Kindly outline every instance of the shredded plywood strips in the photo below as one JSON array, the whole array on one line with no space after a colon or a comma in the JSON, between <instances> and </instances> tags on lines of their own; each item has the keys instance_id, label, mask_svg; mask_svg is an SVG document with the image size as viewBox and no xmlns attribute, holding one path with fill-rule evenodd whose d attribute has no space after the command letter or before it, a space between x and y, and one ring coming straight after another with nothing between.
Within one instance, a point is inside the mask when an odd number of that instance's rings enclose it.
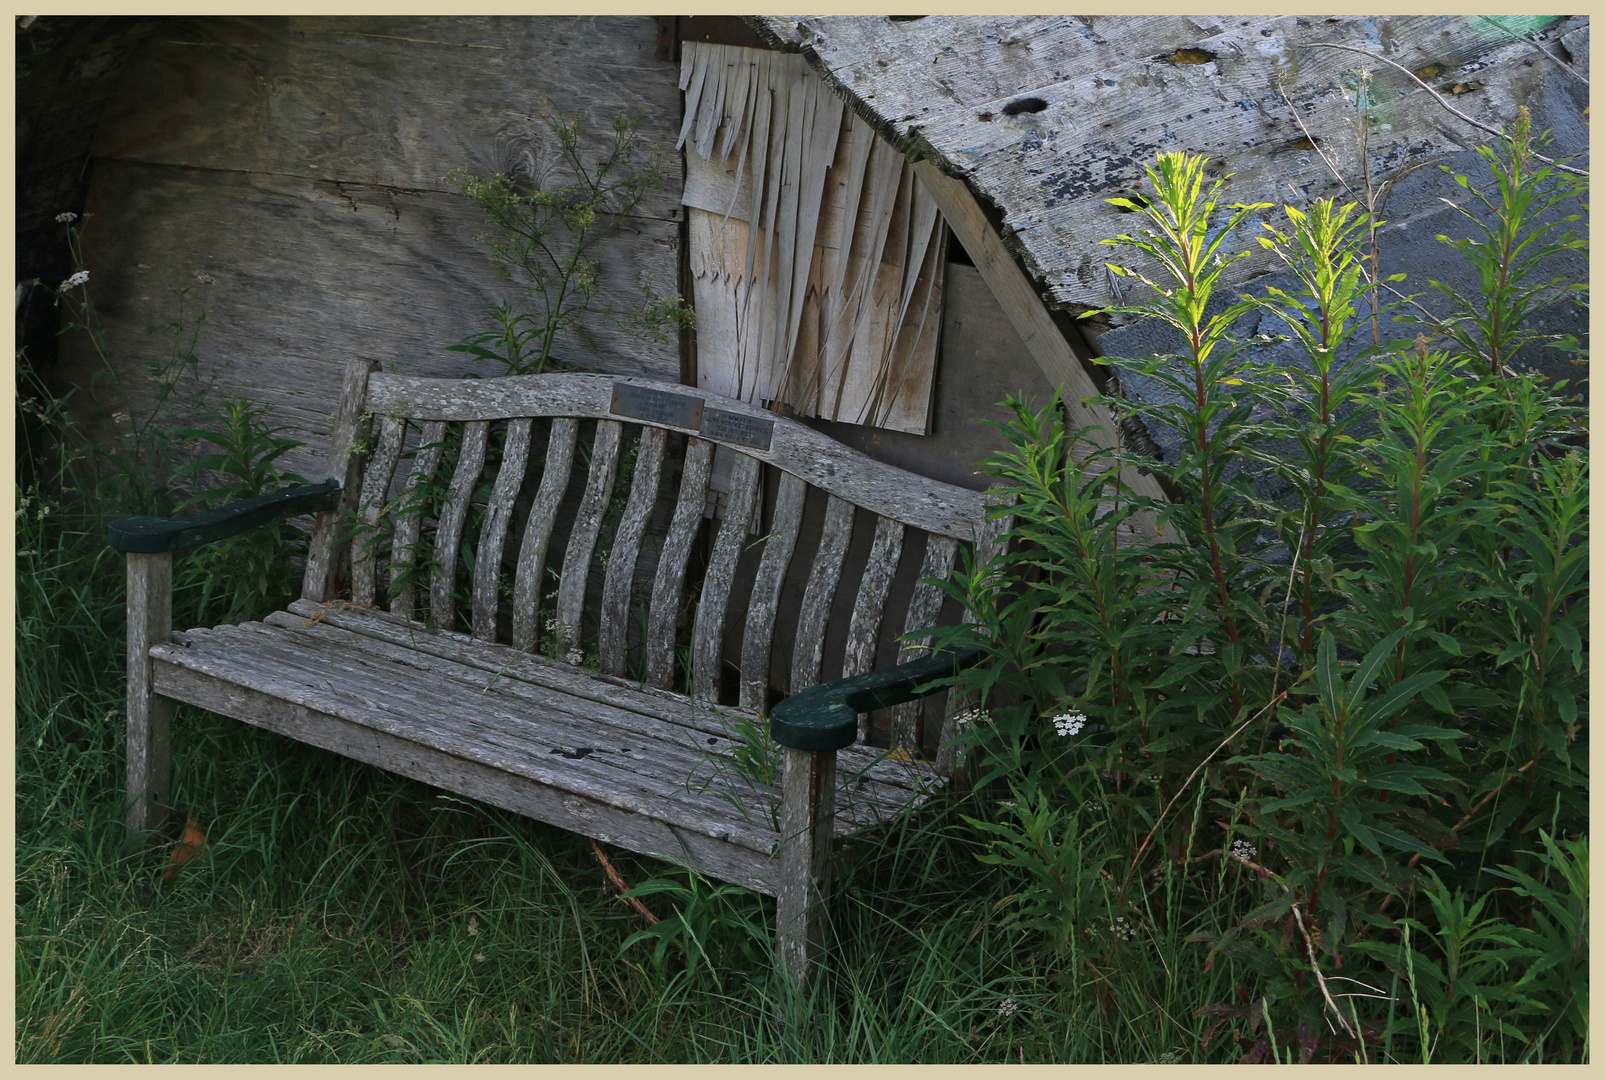
<instances>
[{"instance_id":1,"label":"shredded plywood strips","mask_svg":"<svg viewBox=\"0 0 1605 1080\"><path fill-rule=\"evenodd\" d=\"M903 157L852 115L798 55L686 41L680 75L686 110L679 143L688 149L684 201L688 209L693 298L698 318L698 383L708 390L749 401L781 402L803 415L926 434L935 373L947 232L934 200Z\"/></svg>"}]
</instances>

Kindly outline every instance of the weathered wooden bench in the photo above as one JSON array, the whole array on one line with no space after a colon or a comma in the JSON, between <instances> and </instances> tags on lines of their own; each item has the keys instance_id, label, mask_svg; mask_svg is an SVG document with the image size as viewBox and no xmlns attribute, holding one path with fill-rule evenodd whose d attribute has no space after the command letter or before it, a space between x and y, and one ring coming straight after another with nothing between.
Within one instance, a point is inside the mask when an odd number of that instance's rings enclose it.
<instances>
[{"instance_id":1,"label":"weathered wooden bench","mask_svg":"<svg viewBox=\"0 0 1605 1080\"><path fill-rule=\"evenodd\" d=\"M944 593L928 580L948 578L960 543L994 545L1003 523L986 520L986 496L881 464L800 424L737 401L648 380L573 373L467 381L401 377L361 361L348 366L323 484L261 497L190 519L124 519L111 526L111 545L128 553L128 821L134 831L154 827L170 802L170 703L188 703L777 898L780 938L789 970L805 982L819 947L832 838L854 835L925 801L951 768L952 702L930 712L947 717L936 740L924 738L921 690L965 660L899 637L936 624ZM300 601L258 623L171 632L171 554L281 516L316 512ZM765 716L783 749L780 769L737 768L738 740ZM872 540L854 593L841 586L859 508L873 516ZM851 595L840 679L821 685L824 646ZM701 541L716 455L730 457L720 514ZM893 708L884 750L867 745L869 709ZM578 447L589 459L581 495L566 499ZM613 495L622 458L632 463L622 514ZM662 539L654 564L642 547L655 511ZM789 657L776 640L782 614L791 622ZM615 516L604 557L598 541ZM548 557L566 532L562 560Z\"/></svg>"}]
</instances>

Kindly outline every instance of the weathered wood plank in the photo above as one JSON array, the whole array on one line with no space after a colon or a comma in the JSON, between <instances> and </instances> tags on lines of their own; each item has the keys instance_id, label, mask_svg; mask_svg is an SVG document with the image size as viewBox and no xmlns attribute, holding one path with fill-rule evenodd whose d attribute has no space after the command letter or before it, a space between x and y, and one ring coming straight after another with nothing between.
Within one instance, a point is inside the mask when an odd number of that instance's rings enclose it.
<instances>
[{"instance_id":1,"label":"weathered wood plank","mask_svg":"<svg viewBox=\"0 0 1605 1080\"><path fill-rule=\"evenodd\" d=\"M352 595L354 603L370 606L377 602L376 570L381 538L379 530L380 519L386 508L390 486L403 446L407 426L404 418L382 417L379 444L364 473L359 512L363 527L357 538L352 555Z\"/></svg>"},{"instance_id":2,"label":"weathered wood plank","mask_svg":"<svg viewBox=\"0 0 1605 1080\"><path fill-rule=\"evenodd\" d=\"M422 425L419 445L415 453L414 466L408 476L400 499L389 571L390 610L396 614L411 616L415 601L415 575L409 572L417 566L423 518L422 490L430 483L443 458L444 452L445 424L439 421L429 421Z\"/></svg>"},{"instance_id":3,"label":"weathered wood plank","mask_svg":"<svg viewBox=\"0 0 1605 1080\"><path fill-rule=\"evenodd\" d=\"M131 834L159 827L171 805L171 701L157 695L153 680L150 647L167 641L172 629L172 552L127 554L127 628L126 823Z\"/></svg>"},{"instance_id":4,"label":"weathered wood plank","mask_svg":"<svg viewBox=\"0 0 1605 1080\"><path fill-rule=\"evenodd\" d=\"M341 495L337 509L320 512L317 516L306 559L302 594L305 598L320 602L334 597L340 582L342 556L349 545L341 543L344 522L357 506L360 495L363 455L352 450L365 437L372 417L364 409L368 375L379 367L377 361L351 360L346 364L337 415L330 438L324 475L341 481Z\"/></svg>"},{"instance_id":5,"label":"weathered wood plank","mask_svg":"<svg viewBox=\"0 0 1605 1080\"><path fill-rule=\"evenodd\" d=\"M559 114L590 113L590 145L609 140L614 115L642 113L640 133L646 144L669 148L680 109L674 63L654 60L655 23L644 16L320 16L184 18L130 61L123 92L108 105L93 151L101 159L123 158L214 170L300 175L413 190L453 190L446 178L457 168L486 173L549 168L558 156L536 112L543 101ZM672 219L679 191L650 192L642 213Z\"/></svg>"},{"instance_id":6,"label":"weathered wood plank","mask_svg":"<svg viewBox=\"0 0 1605 1080\"><path fill-rule=\"evenodd\" d=\"M406 686L405 694L386 697L392 712L416 706L462 719L474 738L517 751L537 741L544 750L585 764L565 767L618 786L677 801L707 816L720 817L734 810L744 820L769 822L781 796L777 787L756 783L739 768L730 731L719 725L717 736L706 736L697 728L626 709L601 704L517 679L488 680L482 671L403 646L390 644L320 624L308 627L282 614L265 625L247 624L220 644L217 635L197 631L188 637L189 645L231 657L243 632L270 635L242 646L283 666L278 670L326 680L342 693L362 693L370 705L379 702L364 686ZM928 774L915 783L887 784L873 769L839 789L837 810L847 832L857 832L923 801L934 787Z\"/></svg>"},{"instance_id":7,"label":"weathered wood plank","mask_svg":"<svg viewBox=\"0 0 1605 1080\"><path fill-rule=\"evenodd\" d=\"M571 663L577 662L576 655L581 646L582 614L592 557L617 474L622 427L618 421L599 421L594 441L586 489L574 521L562 569L556 602L557 648Z\"/></svg>"},{"instance_id":8,"label":"weathered wood plank","mask_svg":"<svg viewBox=\"0 0 1605 1080\"><path fill-rule=\"evenodd\" d=\"M1468 148L1468 130L1442 110L1408 75L1378 62L1370 68L1368 165L1357 160L1354 99L1343 92L1366 59L1349 51L1308 47L1317 42L1343 43L1382 53L1411 72L1436 65L1443 89L1475 72L1476 94L1454 98L1483 122L1501 128L1542 97L1543 62L1529 42L1487 32L1471 16L1284 16L1138 16L976 17L897 24L872 16L817 16L806 19L803 50L900 147L940 157L1003 213L1003 224L1055 304L1100 308L1115 302L1097 242L1121 229L1104 199L1130 192L1157 151L1173 148L1208 155L1218 175L1234 174L1230 199L1247 203L1343 195L1343 185L1369 169L1382 173ZM1221 283L1230 290L1277 267L1267 256L1233 263ZM1288 105L1326 152L1312 153ZM1334 158L1345 177L1334 177L1326 162Z\"/></svg>"},{"instance_id":9,"label":"weathered wood plank","mask_svg":"<svg viewBox=\"0 0 1605 1080\"><path fill-rule=\"evenodd\" d=\"M811 568L798 618L793 654L789 693L794 693L817 684L820 680L825 632L841 571L852 536L854 508L851 503L832 495L828 500L819 546Z\"/></svg>"},{"instance_id":10,"label":"weathered wood plank","mask_svg":"<svg viewBox=\"0 0 1605 1080\"><path fill-rule=\"evenodd\" d=\"M487 421L472 421L465 425L460 453L453 475L447 502L436 528L434 555L436 566L431 582L431 620L435 625L453 628L456 603L455 595L458 555L463 531L485 461L489 426Z\"/></svg>"},{"instance_id":11,"label":"weathered wood plank","mask_svg":"<svg viewBox=\"0 0 1605 1080\"><path fill-rule=\"evenodd\" d=\"M948 537L928 536L926 552L920 570L920 577L908 606L903 629L904 636L935 625L946 593L935 582L948 580L953 567L958 544ZM923 702L916 700L896 706L893 712L893 745L915 753L923 743L919 720L923 714ZM899 649L896 664L902 664L921 657L929 650L930 635L903 641Z\"/></svg>"},{"instance_id":12,"label":"weathered wood plank","mask_svg":"<svg viewBox=\"0 0 1605 1080\"><path fill-rule=\"evenodd\" d=\"M696 730L711 750L729 737L722 717L734 717L738 711L695 702L682 695L601 674L592 674L537 655L515 653L503 646L482 642L465 635L443 630L425 631L416 624L382 612L295 601L289 611L307 624L331 626L449 660L484 674L477 690L506 678L556 689L572 697L647 715ZM887 760L882 751L855 745L838 752L842 771L856 779L913 789L928 789L933 776L926 764ZM269 620L283 626L276 614Z\"/></svg>"},{"instance_id":13,"label":"weathered wood plank","mask_svg":"<svg viewBox=\"0 0 1605 1080\"><path fill-rule=\"evenodd\" d=\"M701 522L711 468L713 442L695 437L688 440L677 504L660 556L648 616L647 639L645 643L648 683L667 690L673 686L676 636L684 579L691 546Z\"/></svg>"},{"instance_id":14,"label":"weathered wood plank","mask_svg":"<svg viewBox=\"0 0 1605 1080\"><path fill-rule=\"evenodd\" d=\"M628 499L612 544L604 584L599 633L600 668L603 672L617 676L625 674L630 614L630 598L640 546L650 513L656 504L668 432L661 428L643 427Z\"/></svg>"},{"instance_id":15,"label":"weathered wood plank","mask_svg":"<svg viewBox=\"0 0 1605 1080\"><path fill-rule=\"evenodd\" d=\"M761 471L759 461L745 454L736 454L731 476L729 497L703 582L693 633L693 652L690 684L693 697L718 701L723 651L724 631L731 589L734 581L737 563L749 532Z\"/></svg>"},{"instance_id":16,"label":"weathered wood plank","mask_svg":"<svg viewBox=\"0 0 1605 1080\"><path fill-rule=\"evenodd\" d=\"M542 478L526 523L516 570L512 618L512 643L514 648L523 651L532 650L539 639L539 617L544 587L546 555L557 512L568 484L578 430L577 420L560 416L551 423Z\"/></svg>"},{"instance_id":17,"label":"weathered wood plank","mask_svg":"<svg viewBox=\"0 0 1605 1080\"><path fill-rule=\"evenodd\" d=\"M878 518L872 544L852 612L841 677L846 678L865 673L874 668L887 595L901 555L905 527L894 519ZM859 739L864 742L868 735L868 714L859 714Z\"/></svg>"},{"instance_id":18,"label":"weathered wood plank","mask_svg":"<svg viewBox=\"0 0 1605 1080\"><path fill-rule=\"evenodd\" d=\"M773 518L751 592L742 649L741 707L767 713L771 648L781 589L794 552L806 494L806 482L789 473L780 474Z\"/></svg>"},{"instance_id":19,"label":"weathered wood plank","mask_svg":"<svg viewBox=\"0 0 1605 1080\"><path fill-rule=\"evenodd\" d=\"M729 441L725 444L883 517L891 517L927 531L971 542L978 523L985 519L982 493L939 482L877 461L803 425L741 401L699 391L692 394L714 407L774 425L770 449L764 450ZM615 383L686 394L685 386L629 377L567 373L479 380L434 380L384 374L374 376L369 401L376 412L443 420L492 419L528 416L610 417ZM671 429L701 436L700 430L668 425Z\"/></svg>"},{"instance_id":20,"label":"weathered wood plank","mask_svg":"<svg viewBox=\"0 0 1605 1080\"><path fill-rule=\"evenodd\" d=\"M474 570L472 628L474 637L488 641L495 640L499 607L503 552L516 498L524 480L531 439L532 419L525 418L510 421L505 432L497 477L487 503Z\"/></svg>"},{"instance_id":21,"label":"weathered wood plank","mask_svg":"<svg viewBox=\"0 0 1605 1080\"><path fill-rule=\"evenodd\" d=\"M463 794L572 831L674 863L689 864L704 874L773 895L769 856L654 818L626 806L616 805L606 792L579 793L543 784L461 756L423 746L407 738L338 716L333 702L303 704L241 686L171 663L157 666L156 682L164 693L213 711L456 793Z\"/></svg>"},{"instance_id":22,"label":"weathered wood plank","mask_svg":"<svg viewBox=\"0 0 1605 1080\"><path fill-rule=\"evenodd\" d=\"M320 465L344 357L373 357L410 374L450 377L501 374L496 367L444 348L489 327L488 315L503 299L518 303L474 237L485 230L483 214L460 197L417 189L97 160L91 190L85 241L96 253L96 297L106 323L108 353L138 406L156 393L146 365L162 357L160 341L146 332L147 323L192 319L198 306L206 309L202 373L217 376L214 397L243 396L272 408L274 422L308 445L282 457L281 464L310 477ZM663 288L678 276L678 222L631 219L599 244L597 308L628 311L642 304L641 277L649 273ZM598 317L558 346L558 361L598 370L678 380L680 372L679 342L655 343ZM101 362L88 345L62 340L62 375L84 383ZM173 296L176 289L189 290L182 309ZM232 364L212 366L210 357L229 357ZM198 273L216 284L196 283Z\"/></svg>"}]
</instances>

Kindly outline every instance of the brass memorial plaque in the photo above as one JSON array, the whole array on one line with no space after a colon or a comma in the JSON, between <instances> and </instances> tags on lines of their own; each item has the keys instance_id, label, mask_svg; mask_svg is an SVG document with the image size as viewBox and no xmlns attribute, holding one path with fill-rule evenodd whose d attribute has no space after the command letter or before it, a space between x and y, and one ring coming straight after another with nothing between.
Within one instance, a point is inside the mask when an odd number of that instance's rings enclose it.
<instances>
[{"instance_id":1,"label":"brass memorial plaque","mask_svg":"<svg viewBox=\"0 0 1605 1080\"><path fill-rule=\"evenodd\" d=\"M702 427L704 404L702 399L629 384L615 383L610 408L612 414L637 419L653 424L698 430Z\"/></svg>"},{"instance_id":2,"label":"brass memorial plaque","mask_svg":"<svg viewBox=\"0 0 1605 1080\"><path fill-rule=\"evenodd\" d=\"M708 438L768 451L772 445L773 421L711 407L704 411L701 429L702 434Z\"/></svg>"}]
</instances>

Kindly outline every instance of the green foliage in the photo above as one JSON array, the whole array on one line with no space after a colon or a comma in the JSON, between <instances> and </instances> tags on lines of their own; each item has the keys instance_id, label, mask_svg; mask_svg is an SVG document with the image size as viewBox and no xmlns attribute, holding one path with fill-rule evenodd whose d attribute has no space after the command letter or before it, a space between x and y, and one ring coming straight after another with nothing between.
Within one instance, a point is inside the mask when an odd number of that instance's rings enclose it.
<instances>
[{"instance_id":1,"label":"green foliage","mask_svg":"<svg viewBox=\"0 0 1605 1080\"><path fill-rule=\"evenodd\" d=\"M598 307L601 245L651 192L663 189L669 177L660 151L646 152L639 139L640 115L618 115L611 120L611 143L605 157L595 161L586 140L587 115L541 112L551 144L538 143L532 176L486 175L458 172L450 177L484 213L488 231L477 238L487 246L498 273L522 288L524 303L502 302L491 316L496 326L447 348L467 354L473 361L500 364L507 375L537 374L553 368L557 346L581 333L592 316L600 316L659 343L694 321L690 308L677 296L658 296L650 279L643 282L644 304L633 310ZM556 151L556 160L542 160L549 148Z\"/></svg>"},{"instance_id":2,"label":"green foliage","mask_svg":"<svg viewBox=\"0 0 1605 1080\"><path fill-rule=\"evenodd\" d=\"M1266 205L1221 206L1224 181L1206 182L1204 159L1167 153L1148 171L1151 200L1112 199L1145 227L1108 242L1147 258L1157 272L1110 268L1145 284L1147 301L1113 309L1168 324L1185 342L1180 354L1112 362L1161 388L1145 403L1103 398L1118 419L1135 414L1180 434L1179 459L1163 463L1103 450L1081 458L1056 401L1039 414L1015 400L1009 450L984 463L1012 495L1010 548L986 565L969 565L950 588L977 621L939 633L942 643L981 645L992 661L957 679L986 709L967 734L979 783L1014 793L1010 815L970 819L989 844L980 859L1010 872L1012 920L1101 986L1122 945L1093 949L1088 924L1106 917L1207 946L1206 965L1230 970L1236 998L1189 1006L1235 1038L1245 1060L1581 1060L1585 896L1539 884L1539 866L1586 863L1587 465L1583 416L1564 385L1508 369L1513 352L1536 338L1521 323L1567 290L1539 280L1548 258L1583 246L1573 234L1550 235L1581 186L1533 166L1536 141L1525 119L1498 149L1484 151L1499 190L1481 201L1480 240L1445 243L1479 268L1483 291L1438 328L1337 359L1371 317L1365 250L1373 225L1355 206L1317 199L1260 238L1297 284L1214 304L1234 234ZM1236 321L1253 310L1279 319L1305 363L1283 368L1250 361ZM1120 487L1120 468L1154 469L1181 498L1157 505ZM1225 929L1191 927L1181 896L1232 911ZM1107 883L1082 847L1091 834L1121 853ZM1135 544L1125 526L1154 514L1160 537ZM1377 312L1427 328L1400 303Z\"/></svg>"}]
</instances>

